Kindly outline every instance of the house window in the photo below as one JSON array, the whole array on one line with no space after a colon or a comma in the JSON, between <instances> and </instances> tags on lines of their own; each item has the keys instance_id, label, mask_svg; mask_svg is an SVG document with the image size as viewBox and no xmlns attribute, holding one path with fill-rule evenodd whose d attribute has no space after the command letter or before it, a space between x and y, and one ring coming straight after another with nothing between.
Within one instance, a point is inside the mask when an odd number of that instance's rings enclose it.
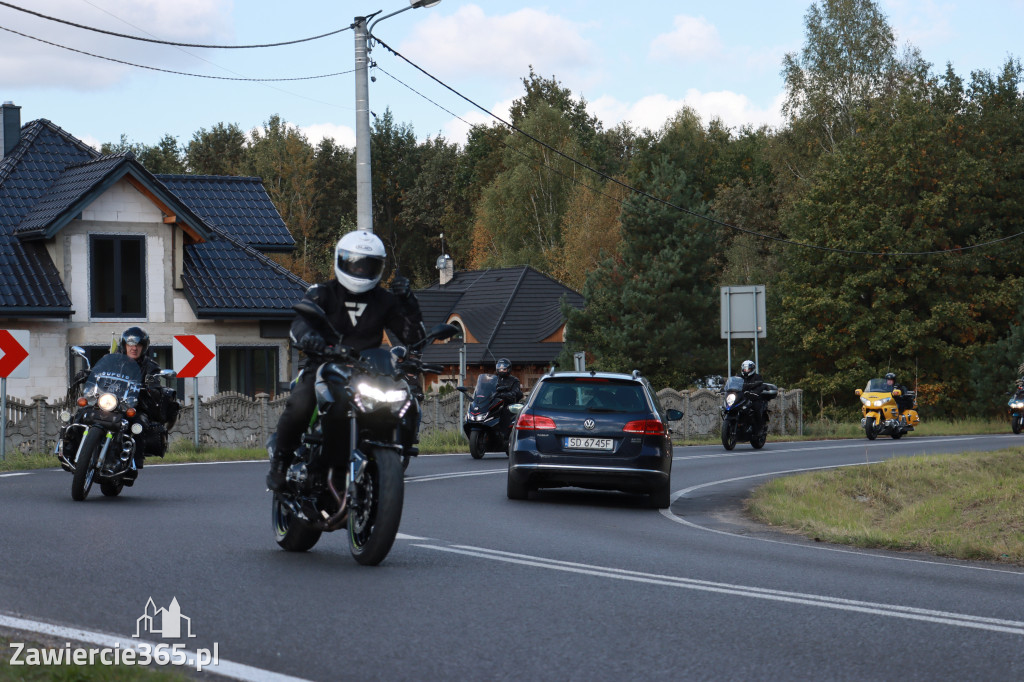
<instances>
[{"instance_id":1,"label":"house window","mask_svg":"<svg viewBox=\"0 0 1024 682\"><path fill-rule=\"evenodd\" d=\"M272 396L276 394L278 370L278 347L232 347L218 346L217 351L218 373L218 392L231 391L253 396L263 392Z\"/></svg>"},{"instance_id":2,"label":"house window","mask_svg":"<svg viewBox=\"0 0 1024 682\"><path fill-rule=\"evenodd\" d=\"M145 238L141 236L109 236L91 235L90 240L91 312L92 317L145 317L146 283L144 262L145 256Z\"/></svg>"}]
</instances>

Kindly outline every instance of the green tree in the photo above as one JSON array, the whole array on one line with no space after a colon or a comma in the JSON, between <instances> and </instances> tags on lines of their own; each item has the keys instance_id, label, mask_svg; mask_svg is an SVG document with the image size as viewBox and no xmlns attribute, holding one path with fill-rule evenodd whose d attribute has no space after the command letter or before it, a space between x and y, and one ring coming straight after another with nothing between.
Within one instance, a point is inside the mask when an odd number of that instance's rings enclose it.
<instances>
[{"instance_id":1,"label":"green tree","mask_svg":"<svg viewBox=\"0 0 1024 682\"><path fill-rule=\"evenodd\" d=\"M118 143L104 143L101 147L101 154L115 154L127 152L132 152L147 170L155 174L180 174L185 172L183 152L178 146L176 138L168 133L154 146L130 142L126 135L122 134Z\"/></svg>"},{"instance_id":2,"label":"green tree","mask_svg":"<svg viewBox=\"0 0 1024 682\"><path fill-rule=\"evenodd\" d=\"M717 294L713 256L719 235L701 216L708 211L697 185L690 182L688 175L666 161L651 167L649 176L637 180L644 190L676 207L637 195L626 198L622 213L622 239L617 255L606 259L587 279L583 292L586 306L581 310L562 309L568 318L566 352L586 350L595 368L616 371L639 369L656 385L686 386L713 365L711 342L717 335Z\"/></svg>"},{"instance_id":3,"label":"green tree","mask_svg":"<svg viewBox=\"0 0 1024 682\"><path fill-rule=\"evenodd\" d=\"M185 150L185 165L189 173L203 175L237 175L246 165L247 142L245 134L237 124L216 123L208 132L204 127L194 133Z\"/></svg>"}]
</instances>

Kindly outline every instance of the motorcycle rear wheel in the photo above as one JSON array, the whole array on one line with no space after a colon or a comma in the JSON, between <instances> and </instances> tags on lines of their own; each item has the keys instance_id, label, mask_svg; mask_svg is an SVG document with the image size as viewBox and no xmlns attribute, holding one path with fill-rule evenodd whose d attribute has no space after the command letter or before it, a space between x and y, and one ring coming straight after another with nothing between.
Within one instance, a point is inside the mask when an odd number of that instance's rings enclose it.
<instances>
[{"instance_id":1,"label":"motorcycle rear wheel","mask_svg":"<svg viewBox=\"0 0 1024 682\"><path fill-rule=\"evenodd\" d=\"M350 551L354 559L362 565L377 565L387 556L394 542L400 522L404 500L404 488L403 473L397 452L389 448L375 448L364 470L362 482L357 484L358 504L349 508L348 522Z\"/></svg>"},{"instance_id":2,"label":"motorcycle rear wheel","mask_svg":"<svg viewBox=\"0 0 1024 682\"><path fill-rule=\"evenodd\" d=\"M1011 427L1014 434L1020 434L1024 425L1024 417L1017 416L1012 419Z\"/></svg>"},{"instance_id":3,"label":"motorcycle rear wheel","mask_svg":"<svg viewBox=\"0 0 1024 682\"><path fill-rule=\"evenodd\" d=\"M874 417L868 417L865 421L865 431L866 435L869 440L875 440L878 434L874 426Z\"/></svg>"},{"instance_id":4,"label":"motorcycle rear wheel","mask_svg":"<svg viewBox=\"0 0 1024 682\"><path fill-rule=\"evenodd\" d=\"M736 431L734 427L730 424L729 420L723 420L721 430L721 438L724 449L731 451L735 448L737 440Z\"/></svg>"},{"instance_id":5,"label":"motorcycle rear wheel","mask_svg":"<svg viewBox=\"0 0 1024 682\"><path fill-rule=\"evenodd\" d=\"M281 500L278 493L274 493L272 504L272 520L277 544L287 551L296 552L303 552L312 548L318 541L323 531L312 527L293 515L286 505Z\"/></svg>"},{"instance_id":6,"label":"motorcycle rear wheel","mask_svg":"<svg viewBox=\"0 0 1024 682\"><path fill-rule=\"evenodd\" d=\"M481 430L474 430L470 432L469 437L470 453L473 459L480 459L485 455L486 436Z\"/></svg>"},{"instance_id":7,"label":"motorcycle rear wheel","mask_svg":"<svg viewBox=\"0 0 1024 682\"><path fill-rule=\"evenodd\" d=\"M102 428L90 428L80 450L81 454L76 462L71 491L72 499L76 501L84 501L91 489L95 473L96 461L100 451L100 444L105 434Z\"/></svg>"}]
</instances>

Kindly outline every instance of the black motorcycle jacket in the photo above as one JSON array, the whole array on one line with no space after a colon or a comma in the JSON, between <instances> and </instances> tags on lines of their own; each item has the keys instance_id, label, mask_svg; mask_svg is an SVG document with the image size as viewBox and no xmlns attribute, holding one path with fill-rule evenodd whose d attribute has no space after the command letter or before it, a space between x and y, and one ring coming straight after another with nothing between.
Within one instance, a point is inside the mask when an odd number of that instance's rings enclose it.
<instances>
[{"instance_id":1,"label":"black motorcycle jacket","mask_svg":"<svg viewBox=\"0 0 1024 682\"><path fill-rule=\"evenodd\" d=\"M521 389L521 384L518 379L510 374L498 374L498 381L495 393L500 396L507 396L510 403L517 403L523 400L524 395Z\"/></svg>"},{"instance_id":2,"label":"black motorcycle jacket","mask_svg":"<svg viewBox=\"0 0 1024 682\"><path fill-rule=\"evenodd\" d=\"M744 381L743 391L759 392L764 383L760 374L755 371L748 375L742 377Z\"/></svg>"},{"instance_id":3,"label":"black motorcycle jacket","mask_svg":"<svg viewBox=\"0 0 1024 682\"><path fill-rule=\"evenodd\" d=\"M410 345L423 339L425 334L418 302L413 294L402 299L379 285L367 292L356 294L351 293L336 280L311 286L303 297L317 304L325 312L330 323L341 336L340 343L358 351L381 347L385 329L395 336L392 341ZM291 326L290 337L293 344L300 347L300 342L307 333L312 331L322 335L329 341L324 330L316 329L301 316L297 315Z\"/></svg>"}]
</instances>

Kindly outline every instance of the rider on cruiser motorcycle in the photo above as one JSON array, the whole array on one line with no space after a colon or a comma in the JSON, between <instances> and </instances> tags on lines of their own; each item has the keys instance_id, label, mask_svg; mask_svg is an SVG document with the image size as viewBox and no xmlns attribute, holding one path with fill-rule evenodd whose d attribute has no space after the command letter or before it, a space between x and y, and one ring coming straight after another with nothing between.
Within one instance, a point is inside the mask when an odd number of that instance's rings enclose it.
<instances>
[{"instance_id":1,"label":"rider on cruiser motorcycle","mask_svg":"<svg viewBox=\"0 0 1024 682\"><path fill-rule=\"evenodd\" d=\"M423 339L425 334L418 302L405 281L396 281L394 291L389 291L378 285L384 270L386 253L383 242L371 232L357 230L344 235L335 246L335 279L311 286L304 296L324 310L332 326L342 335L341 343L357 352L381 346L385 327L402 343L408 345ZM307 353L307 359L279 419L276 432L276 442L266 483L270 490L279 491L284 484L287 467L316 406L314 390L318 361L312 357L324 350L327 342L302 316L297 315L291 326L290 337L293 344ZM325 442L346 443L349 437L347 432L325 434ZM325 424L337 424L347 431L348 419L325 420ZM344 410L348 407L339 401L332 409Z\"/></svg>"},{"instance_id":2,"label":"rider on cruiser motorcycle","mask_svg":"<svg viewBox=\"0 0 1024 682\"><path fill-rule=\"evenodd\" d=\"M897 389L901 391L901 395L894 398L898 409L901 413L913 408L914 397L908 397L908 388L897 382L897 377L895 373L889 371L885 376L886 383L890 391Z\"/></svg>"},{"instance_id":3,"label":"rider on cruiser motorcycle","mask_svg":"<svg viewBox=\"0 0 1024 682\"><path fill-rule=\"evenodd\" d=\"M148 388L140 395L138 410L145 415L148 421L139 447L135 452L135 469L126 474L127 478L134 479L138 474L138 470L143 469L147 446L152 454L163 456L162 436L159 432L163 427L160 412L160 401L162 397L159 386L154 384L155 377L162 369L149 355L150 337L141 327L133 326L123 332L118 343L117 352L126 355L138 364L142 374L142 384Z\"/></svg>"}]
</instances>

